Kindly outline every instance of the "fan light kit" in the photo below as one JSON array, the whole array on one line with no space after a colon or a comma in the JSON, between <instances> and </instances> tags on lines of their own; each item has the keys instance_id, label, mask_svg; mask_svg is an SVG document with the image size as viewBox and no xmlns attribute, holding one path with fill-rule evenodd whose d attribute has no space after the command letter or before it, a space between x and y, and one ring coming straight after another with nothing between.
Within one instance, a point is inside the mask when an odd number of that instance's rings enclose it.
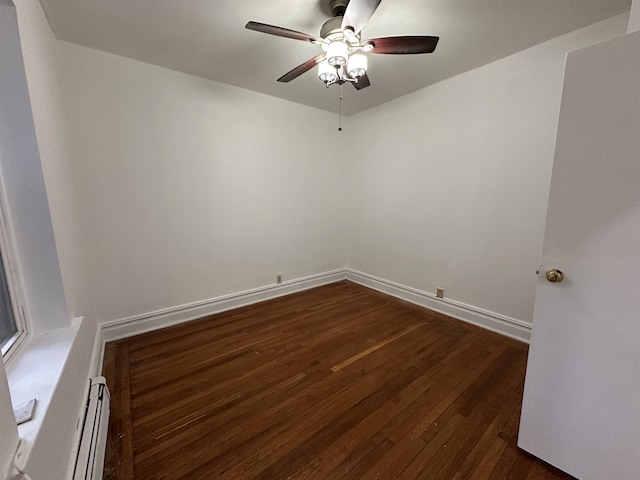
<instances>
[{"instance_id":1,"label":"fan light kit","mask_svg":"<svg viewBox=\"0 0 640 480\"><path fill-rule=\"evenodd\" d=\"M367 53L380 54L414 54L433 53L440 38L431 36L413 36L383 37L362 41L360 32L379 6L382 0L330 0L329 4L333 17L322 25L319 37L289 29L252 21L246 23L246 29L321 45L323 52L291 70L277 80L281 82L289 82L318 65L318 78L328 87L335 84L351 83L358 91L369 86Z\"/></svg>"}]
</instances>

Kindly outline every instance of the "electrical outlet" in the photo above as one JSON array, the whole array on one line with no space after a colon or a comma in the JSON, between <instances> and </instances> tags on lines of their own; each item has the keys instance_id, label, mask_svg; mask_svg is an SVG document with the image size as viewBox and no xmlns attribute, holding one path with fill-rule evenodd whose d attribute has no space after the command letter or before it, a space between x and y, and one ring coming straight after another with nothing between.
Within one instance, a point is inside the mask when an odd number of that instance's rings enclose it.
<instances>
[{"instance_id":1,"label":"electrical outlet","mask_svg":"<svg viewBox=\"0 0 640 480\"><path fill-rule=\"evenodd\" d=\"M277 275L277 279L276 280L277 284L283 283L282 282L282 275Z\"/></svg>"},{"instance_id":2,"label":"electrical outlet","mask_svg":"<svg viewBox=\"0 0 640 480\"><path fill-rule=\"evenodd\" d=\"M444 298L444 289L442 288L437 288L436 290L436 294L437 298Z\"/></svg>"}]
</instances>

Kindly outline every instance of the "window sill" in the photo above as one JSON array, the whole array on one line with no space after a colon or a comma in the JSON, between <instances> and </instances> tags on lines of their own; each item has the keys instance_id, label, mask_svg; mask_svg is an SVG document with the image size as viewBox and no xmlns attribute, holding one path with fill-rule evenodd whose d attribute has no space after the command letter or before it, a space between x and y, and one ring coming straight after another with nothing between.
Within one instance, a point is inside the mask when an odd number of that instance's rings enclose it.
<instances>
[{"instance_id":1,"label":"window sill","mask_svg":"<svg viewBox=\"0 0 640 480\"><path fill-rule=\"evenodd\" d=\"M70 326L35 335L31 335L6 365L6 372L13 405L20 405L34 398L38 399L31 420L18 426L18 431L21 441L20 456L23 461L28 457L28 453L37 436L57 386L81 323L81 318L73 319Z\"/></svg>"}]
</instances>

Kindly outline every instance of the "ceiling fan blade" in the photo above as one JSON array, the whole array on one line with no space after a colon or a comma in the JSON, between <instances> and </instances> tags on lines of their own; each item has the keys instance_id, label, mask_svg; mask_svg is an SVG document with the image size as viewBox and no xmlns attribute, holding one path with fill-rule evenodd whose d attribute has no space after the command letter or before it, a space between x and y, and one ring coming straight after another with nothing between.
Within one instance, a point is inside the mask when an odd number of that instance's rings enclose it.
<instances>
[{"instance_id":1,"label":"ceiling fan blade","mask_svg":"<svg viewBox=\"0 0 640 480\"><path fill-rule=\"evenodd\" d=\"M286 83L294 79L310 70L319 63L325 59L326 55L324 53L319 55L318 55L298 66L288 72L277 80L278 82L282 82Z\"/></svg>"},{"instance_id":2,"label":"ceiling fan blade","mask_svg":"<svg viewBox=\"0 0 640 480\"><path fill-rule=\"evenodd\" d=\"M381 0L350 0L345 11L341 27L342 29L349 28L353 30L357 35L360 31L368 21L376 10L381 2Z\"/></svg>"},{"instance_id":3,"label":"ceiling fan blade","mask_svg":"<svg viewBox=\"0 0 640 480\"><path fill-rule=\"evenodd\" d=\"M371 39L363 43L366 45L371 44L373 47L372 53L379 54L415 54L432 53L435 49L440 37L428 36L400 36L396 37L386 37Z\"/></svg>"},{"instance_id":4,"label":"ceiling fan blade","mask_svg":"<svg viewBox=\"0 0 640 480\"><path fill-rule=\"evenodd\" d=\"M362 77L360 77L356 83L353 83L353 87L354 86L356 90L360 90L370 86L370 81L366 72Z\"/></svg>"},{"instance_id":5,"label":"ceiling fan blade","mask_svg":"<svg viewBox=\"0 0 640 480\"><path fill-rule=\"evenodd\" d=\"M244 28L268 34L304 41L308 41L313 43L318 42L322 42L320 38L315 36L281 27L271 25L252 21L249 21Z\"/></svg>"}]
</instances>

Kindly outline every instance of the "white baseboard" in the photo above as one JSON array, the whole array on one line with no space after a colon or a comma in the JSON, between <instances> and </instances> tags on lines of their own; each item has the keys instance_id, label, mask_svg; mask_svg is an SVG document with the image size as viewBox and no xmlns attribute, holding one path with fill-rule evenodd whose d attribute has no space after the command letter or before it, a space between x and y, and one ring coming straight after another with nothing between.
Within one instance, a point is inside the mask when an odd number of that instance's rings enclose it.
<instances>
[{"instance_id":1,"label":"white baseboard","mask_svg":"<svg viewBox=\"0 0 640 480\"><path fill-rule=\"evenodd\" d=\"M526 322L449 299L441 299L430 293L421 291L404 285L351 269L346 269L346 276L348 280L423 307L478 326L486 329L526 343L530 342L531 324Z\"/></svg>"},{"instance_id":2,"label":"white baseboard","mask_svg":"<svg viewBox=\"0 0 640 480\"><path fill-rule=\"evenodd\" d=\"M532 327L529 323L448 299L441 299L432 294L352 269L340 269L332 271L223 296L102 323L98 325L91 367L94 376L101 375L105 343L156 330L222 312L346 279L359 284L469 323L473 324L528 344Z\"/></svg>"},{"instance_id":3,"label":"white baseboard","mask_svg":"<svg viewBox=\"0 0 640 480\"><path fill-rule=\"evenodd\" d=\"M96 375L101 375L104 347L107 342L113 341L156 330L233 309L335 282L345 280L347 272L343 269L332 271L300 278L275 284L205 300L106 322L99 324L94 348L93 371Z\"/></svg>"}]
</instances>

